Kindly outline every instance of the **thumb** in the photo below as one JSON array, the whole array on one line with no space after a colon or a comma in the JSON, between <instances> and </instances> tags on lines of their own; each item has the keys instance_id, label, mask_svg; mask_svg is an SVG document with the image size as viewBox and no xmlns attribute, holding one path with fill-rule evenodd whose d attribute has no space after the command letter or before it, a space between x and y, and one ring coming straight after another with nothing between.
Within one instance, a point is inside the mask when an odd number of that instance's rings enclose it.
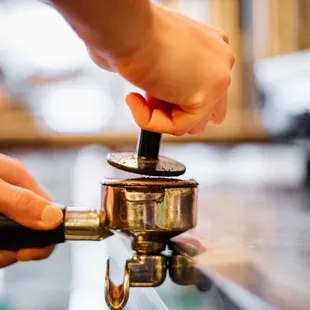
<instances>
[{"instance_id":1,"label":"thumb","mask_svg":"<svg viewBox=\"0 0 310 310\"><path fill-rule=\"evenodd\" d=\"M20 224L29 228L40 230L47 230L55 228L63 221L63 213L60 207L52 205L49 201L27 189L12 185L0 179L0 212Z\"/></svg>"}]
</instances>

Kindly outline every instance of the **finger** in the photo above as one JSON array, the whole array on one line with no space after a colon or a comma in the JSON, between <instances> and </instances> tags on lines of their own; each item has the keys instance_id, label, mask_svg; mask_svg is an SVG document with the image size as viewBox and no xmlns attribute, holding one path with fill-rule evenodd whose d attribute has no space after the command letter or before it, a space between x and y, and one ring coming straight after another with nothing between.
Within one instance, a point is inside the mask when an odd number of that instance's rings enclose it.
<instances>
[{"instance_id":1,"label":"finger","mask_svg":"<svg viewBox=\"0 0 310 310\"><path fill-rule=\"evenodd\" d=\"M226 44L218 44L211 47L216 55L219 61L224 63L225 67L228 67L229 71L229 75L231 75L230 71L232 70L235 64L236 58L235 54L231 46Z\"/></svg>"},{"instance_id":2,"label":"finger","mask_svg":"<svg viewBox=\"0 0 310 310\"><path fill-rule=\"evenodd\" d=\"M205 130L208 124L212 119L214 112L215 108L212 109L212 110L203 117L201 119L192 129L190 129L188 133L191 135L198 135L202 134Z\"/></svg>"},{"instance_id":3,"label":"finger","mask_svg":"<svg viewBox=\"0 0 310 310\"><path fill-rule=\"evenodd\" d=\"M171 111L173 105L163 101L151 96L148 94L146 94L146 100L149 106L153 109L159 109L164 110L168 112L172 112ZM137 95L139 95L138 93Z\"/></svg>"},{"instance_id":4,"label":"finger","mask_svg":"<svg viewBox=\"0 0 310 310\"><path fill-rule=\"evenodd\" d=\"M188 134L195 136L201 135L205 130L208 124L208 119L203 119L202 121L195 126L190 130L189 130Z\"/></svg>"},{"instance_id":5,"label":"finger","mask_svg":"<svg viewBox=\"0 0 310 310\"><path fill-rule=\"evenodd\" d=\"M0 268L6 267L11 265L15 263L17 261L16 257L16 253L12 251L0 251Z\"/></svg>"},{"instance_id":6,"label":"finger","mask_svg":"<svg viewBox=\"0 0 310 310\"><path fill-rule=\"evenodd\" d=\"M216 105L212 117L212 121L211 119L210 124L217 125L221 124L225 119L227 114L227 98L228 96L226 91L225 93Z\"/></svg>"},{"instance_id":7,"label":"finger","mask_svg":"<svg viewBox=\"0 0 310 310\"><path fill-rule=\"evenodd\" d=\"M150 116L152 112L152 108L147 102L145 98L141 95L137 93L131 93L129 94L128 94L125 100L131 111L135 121L142 129L146 129L142 127L144 127L146 123L148 123Z\"/></svg>"},{"instance_id":8,"label":"finger","mask_svg":"<svg viewBox=\"0 0 310 310\"><path fill-rule=\"evenodd\" d=\"M21 187L30 189L37 194L49 200L51 199L45 192L38 184L31 174L27 170L20 161L11 157L5 155L0 153L0 179L2 179L8 183Z\"/></svg>"},{"instance_id":9,"label":"finger","mask_svg":"<svg viewBox=\"0 0 310 310\"><path fill-rule=\"evenodd\" d=\"M208 31L210 31L210 29L214 31L217 35L221 37L221 38L225 43L229 44L229 37L227 33L221 29L217 28L216 27L209 24L208 25L204 25L204 29Z\"/></svg>"},{"instance_id":10,"label":"finger","mask_svg":"<svg viewBox=\"0 0 310 310\"><path fill-rule=\"evenodd\" d=\"M51 205L49 201L29 190L9 184L0 179L0 212L22 225L33 229L44 230L52 229L58 227L63 219L63 212L59 207Z\"/></svg>"},{"instance_id":11,"label":"finger","mask_svg":"<svg viewBox=\"0 0 310 310\"><path fill-rule=\"evenodd\" d=\"M16 257L17 261L24 261L37 260L41 260L45 259L50 256L53 251L55 247L56 246L51 246L47 247L38 249L22 249L18 251Z\"/></svg>"},{"instance_id":12,"label":"finger","mask_svg":"<svg viewBox=\"0 0 310 310\"><path fill-rule=\"evenodd\" d=\"M208 124L208 123L212 117L213 111L212 111L209 113L200 120L193 128L188 131L188 134L195 136L202 134L205 130Z\"/></svg>"},{"instance_id":13,"label":"finger","mask_svg":"<svg viewBox=\"0 0 310 310\"><path fill-rule=\"evenodd\" d=\"M192 135L198 135L202 134L205 130L208 124L218 125L222 123L225 119L227 112L227 92L225 92L225 93L219 101L215 104L215 108L209 113L204 117L203 117L201 121L191 129L188 133Z\"/></svg>"},{"instance_id":14,"label":"finger","mask_svg":"<svg viewBox=\"0 0 310 310\"><path fill-rule=\"evenodd\" d=\"M219 55L221 55L221 52L224 57L221 57L222 62L224 60L225 60L225 64L229 66L227 67L231 70L232 70L234 66L236 61L236 57L234 52L231 46L228 45L224 48L226 49L219 50L218 56Z\"/></svg>"},{"instance_id":15,"label":"finger","mask_svg":"<svg viewBox=\"0 0 310 310\"><path fill-rule=\"evenodd\" d=\"M145 98L139 94L131 93L126 97L126 101L132 113L135 120L139 127L145 130L149 130L154 132L158 132L170 134L178 136L183 135L187 132L199 121L201 117L199 113L189 113L181 109L179 106L173 105L170 112L164 110L158 109L153 109L149 105Z\"/></svg>"}]
</instances>

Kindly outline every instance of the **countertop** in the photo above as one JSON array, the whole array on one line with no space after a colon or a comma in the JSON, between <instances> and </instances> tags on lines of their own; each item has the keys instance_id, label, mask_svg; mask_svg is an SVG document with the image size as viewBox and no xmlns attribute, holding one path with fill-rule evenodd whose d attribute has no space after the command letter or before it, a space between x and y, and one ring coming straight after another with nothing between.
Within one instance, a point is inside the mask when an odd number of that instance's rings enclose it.
<instances>
[{"instance_id":1,"label":"countertop","mask_svg":"<svg viewBox=\"0 0 310 310\"><path fill-rule=\"evenodd\" d=\"M201 241L208 250L196 259L201 266L228 280L281 310L308 310L310 302L310 235L308 231L310 220L309 191L303 187L305 156L299 148L288 146L266 146L244 145L234 148L219 148L197 144L187 145L163 145L163 153L182 161L187 167L185 178L195 178L199 183L199 197L198 224L195 229L187 233ZM58 309L104 309L103 289L105 266L104 261L108 255L114 258L115 263L121 268L127 254L117 246L117 239L98 243L87 242L68 243L58 246L50 258L44 261L17 264L2 271L0 279L0 297L5 295L13 310ZM56 202L83 207L97 207L100 202L100 180L106 177L129 177L127 173L119 172L107 165L105 158L108 149L96 146L90 146L85 148L59 151L55 150L24 150L19 152L3 151L21 159L42 185L49 191ZM144 304L158 303L155 309L207 309L206 304L202 304L200 299L181 289L167 290L169 283L157 289L138 295L146 298ZM208 309L223 309L214 307L215 301L209 300ZM132 307L136 299L132 297L132 304L127 307Z\"/></svg>"}]
</instances>

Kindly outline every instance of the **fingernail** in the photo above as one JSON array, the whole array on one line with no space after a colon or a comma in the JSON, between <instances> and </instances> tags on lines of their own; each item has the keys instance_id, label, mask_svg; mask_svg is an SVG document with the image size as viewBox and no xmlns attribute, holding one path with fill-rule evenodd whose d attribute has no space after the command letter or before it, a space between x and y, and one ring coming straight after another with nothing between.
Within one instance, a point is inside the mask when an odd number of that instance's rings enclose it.
<instances>
[{"instance_id":1,"label":"fingernail","mask_svg":"<svg viewBox=\"0 0 310 310\"><path fill-rule=\"evenodd\" d=\"M63 214L62 210L58 207L53 205L49 205L43 208L41 215L41 221L46 225L51 225L56 224L61 222L63 218Z\"/></svg>"}]
</instances>

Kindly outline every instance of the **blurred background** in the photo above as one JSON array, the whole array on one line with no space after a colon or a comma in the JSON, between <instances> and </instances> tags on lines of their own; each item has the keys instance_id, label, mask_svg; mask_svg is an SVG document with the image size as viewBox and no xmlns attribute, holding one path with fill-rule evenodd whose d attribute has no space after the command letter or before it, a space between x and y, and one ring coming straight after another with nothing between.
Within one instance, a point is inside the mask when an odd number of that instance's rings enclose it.
<instances>
[{"instance_id":1,"label":"blurred background","mask_svg":"<svg viewBox=\"0 0 310 310\"><path fill-rule=\"evenodd\" d=\"M1 106L0 137L1 143L31 143L37 145L44 143L61 144L87 144L92 142L117 144L126 142L134 143L138 130L124 101L124 97L129 91L138 90L116 75L99 69L89 58L84 45L62 18L53 8L34 0L1 0L0 5L1 22L0 41L0 64ZM289 100L297 101L305 107L308 96L307 87L302 87L308 82L307 75L308 53L304 52L309 47L308 20L309 3L305 0L252 0L248 1L234 0L162 0L157 1L182 12L200 21L211 23L225 30L229 35L237 60L233 73L233 80L230 92L228 117L222 126L209 128L204 135L196 138L190 137L176 138L168 136L167 140L179 143L186 141L224 141L265 140L270 138L270 121L259 108L264 103L272 101L277 106L277 102L284 101L281 105L282 110L276 130L283 130L283 126L289 126L285 119L285 111L292 114ZM292 89L299 92L298 99Z\"/></svg>"},{"instance_id":2,"label":"blurred background","mask_svg":"<svg viewBox=\"0 0 310 310\"><path fill-rule=\"evenodd\" d=\"M293 289L292 282L310 286L310 274L304 271L306 262L303 255L310 255L310 244L304 238L310 218L307 186L310 180L309 138L310 128L310 0L160 0L156 1L180 11L194 19L220 27L228 33L236 58L229 98L228 116L221 126L210 127L199 137L179 137L165 136L162 153L181 161L187 166L186 178L196 178L200 183L200 220L194 234L209 243L229 247L241 239L248 248L254 244L256 259L262 252L266 260L278 263L268 265L266 273L274 281L276 289L256 290L251 286L253 292L283 309L301 309L309 303L297 284ZM51 7L35 0L0 0L0 151L21 159L38 180L52 195L54 200L67 205L98 206L100 202L100 180L105 177L124 176L105 164L105 155L112 150L134 150L139 129L134 122L124 100L129 91L141 91L114 74L101 70L90 60L83 44L57 12ZM103 293L104 267L102 263L108 253L120 245L104 241L101 246L90 244L61 245L47 261L16 265L0 272L0 296L4 309L71 309L105 309ZM153 295L137 293L143 302L130 304L132 309L153 309L150 305L156 299L154 309L187 309L190 294L169 287L169 297L163 288ZM281 242L289 244L289 253L286 260L274 248ZM205 304L193 294L191 309L206 309ZM209 309L217 309L213 299L207 299ZM303 249L296 253L294 245L302 243ZM233 278L233 273L226 267L225 275ZM271 240L275 241L271 249L265 245ZM284 293L287 289L292 294L289 300ZM293 308L287 303L295 296ZM127 253L125 249L121 259L125 260ZM248 289L248 281L241 281ZM118 261L120 271L122 263Z\"/></svg>"}]
</instances>

